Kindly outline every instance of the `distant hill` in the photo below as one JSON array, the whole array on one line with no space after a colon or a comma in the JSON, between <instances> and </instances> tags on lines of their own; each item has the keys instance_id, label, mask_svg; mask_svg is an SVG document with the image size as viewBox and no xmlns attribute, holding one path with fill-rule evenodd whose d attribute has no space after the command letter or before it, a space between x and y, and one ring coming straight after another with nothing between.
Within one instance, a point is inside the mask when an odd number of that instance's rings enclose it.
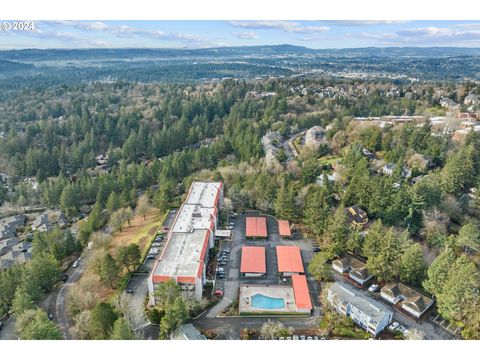
<instances>
[{"instance_id":1,"label":"distant hill","mask_svg":"<svg viewBox=\"0 0 480 360\"><path fill-rule=\"evenodd\" d=\"M199 49L140 49L132 48L110 49L38 49L8 50L0 51L0 59L25 62L48 61L88 60L92 59L101 60L111 59L124 60L141 58L146 59L185 57L193 56L198 57L220 57L264 56L270 55L307 54L320 56L347 57L424 57L439 58L457 56L480 56L480 48L432 47L421 48L417 47L354 48L348 49L312 49L304 47L285 44L286 45L226 47Z\"/></svg>"},{"instance_id":2,"label":"distant hill","mask_svg":"<svg viewBox=\"0 0 480 360\"><path fill-rule=\"evenodd\" d=\"M34 68L34 66L30 64L26 64L13 61L3 60L0 59L0 73L6 73L11 72L28 70Z\"/></svg>"}]
</instances>

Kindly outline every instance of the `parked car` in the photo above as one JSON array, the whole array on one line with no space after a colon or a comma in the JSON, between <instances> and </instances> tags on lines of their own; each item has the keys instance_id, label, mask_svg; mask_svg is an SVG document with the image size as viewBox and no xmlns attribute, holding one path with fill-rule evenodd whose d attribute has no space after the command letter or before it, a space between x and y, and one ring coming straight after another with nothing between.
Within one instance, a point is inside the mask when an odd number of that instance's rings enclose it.
<instances>
[{"instance_id":1,"label":"parked car","mask_svg":"<svg viewBox=\"0 0 480 360\"><path fill-rule=\"evenodd\" d=\"M392 323L388 326L388 330L393 331L398 328L400 324L398 322L394 322Z\"/></svg>"},{"instance_id":2,"label":"parked car","mask_svg":"<svg viewBox=\"0 0 480 360\"><path fill-rule=\"evenodd\" d=\"M229 226L231 225L227 226L227 230L233 230L233 226Z\"/></svg>"},{"instance_id":3,"label":"parked car","mask_svg":"<svg viewBox=\"0 0 480 360\"><path fill-rule=\"evenodd\" d=\"M375 292L379 290L379 284L372 284L368 289L369 292Z\"/></svg>"},{"instance_id":4,"label":"parked car","mask_svg":"<svg viewBox=\"0 0 480 360\"><path fill-rule=\"evenodd\" d=\"M320 247L314 247L312 248L313 252L315 252L316 253L321 251Z\"/></svg>"},{"instance_id":5,"label":"parked car","mask_svg":"<svg viewBox=\"0 0 480 360\"><path fill-rule=\"evenodd\" d=\"M75 268L77 267L79 262L78 261L77 259L73 264L72 267Z\"/></svg>"},{"instance_id":6,"label":"parked car","mask_svg":"<svg viewBox=\"0 0 480 360\"><path fill-rule=\"evenodd\" d=\"M53 320L54 319L54 315L52 313L48 313L48 318L49 320Z\"/></svg>"},{"instance_id":7,"label":"parked car","mask_svg":"<svg viewBox=\"0 0 480 360\"><path fill-rule=\"evenodd\" d=\"M406 329L403 325L402 325L398 327L394 330L397 331L403 334Z\"/></svg>"},{"instance_id":8,"label":"parked car","mask_svg":"<svg viewBox=\"0 0 480 360\"><path fill-rule=\"evenodd\" d=\"M216 289L213 294L216 296L221 297L223 297L223 290L219 289Z\"/></svg>"},{"instance_id":9,"label":"parked car","mask_svg":"<svg viewBox=\"0 0 480 360\"><path fill-rule=\"evenodd\" d=\"M308 336L307 339L308 340L313 340L312 336Z\"/></svg>"},{"instance_id":10,"label":"parked car","mask_svg":"<svg viewBox=\"0 0 480 360\"><path fill-rule=\"evenodd\" d=\"M293 335L293 340L299 340L299 336L297 335Z\"/></svg>"},{"instance_id":11,"label":"parked car","mask_svg":"<svg viewBox=\"0 0 480 360\"><path fill-rule=\"evenodd\" d=\"M279 337L279 340L285 340L285 337Z\"/></svg>"},{"instance_id":12,"label":"parked car","mask_svg":"<svg viewBox=\"0 0 480 360\"><path fill-rule=\"evenodd\" d=\"M224 279L225 277L225 273L218 273L217 276L218 279Z\"/></svg>"},{"instance_id":13,"label":"parked car","mask_svg":"<svg viewBox=\"0 0 480 360\"><path fill-rule=\"evenodd\" d=\"M305 335L301 335L300 338L300 340L306 340L306 336Z\"/></svg>"},{"instance_id":14,"label":"parked car","mask_svg":"<svg viewBox=\"0 0 480 360\"><path fill-rule=\"evenodd\" d=\"M0 331L3 327L3 322L0 321Z\"/></svg>"},{"instance_id":15,"label":"parked car","mask_svg":"<svg viewBox=\"0 0 480 360\"><path fill-rule=\"evenodd\" d=\"M129 289L131 288L127 289L126 288L126 293L131 294L133 294L133 289Z\"/></svg>"},{"instance_id":16,"label":"parked car","mask_svg":"<svg viewBox=\"0 0 480 360\"><path fill-rule=\"evenodd\" d=\"M230 249L223 249L222 252L224 252L228 254L229 252L230 254Z\"/></svg>"},{"instance_id":17,"label":"parked car","mask_svg":"<svg viewBox=\"0 0 480 360\"><path fill-rule=\"evenodd\" d=\"M154 260L155 258L155 256L151 254L147 256L146 259L150 260Z\"/></svg>"},{"instance_id":18,"label":"parked car","mask_svg":"<svg viewBox=\"0 0 480 360\"><path fill-rule=\"evenodd\" d=\"M406 327L404 327L403 331L401 331L404 336L407 336L409 332L409 329ZM396 329L399 331L401 330Z\"/></svg>"},{"instance_id":19,"label":"parked car","mask_svg":"<svg viewBox=\"0 0 480 360\"><path fill-rule=\"evenodd\" d=\"M226 261L222 261L218 263L219 265L223 266L227 265L227 262Z\"/></svg>"},{"instance_id":20,"label":"parked car","mask_svg":"<svg viewBox=\"0 0 480 360\"><path fill-rule=\"evenodd\" d=\"M68 279L68 275L67 274L63 274L61 277L61 281L64 282L66 282Z\"/></svg>"},{"instance_id":21,"label":"parked car","mask_svg":"<svg viewBox=\"0 0 480 360\"><path fill-rule=\"evenodd\" d=\"M227 225L234 227L235 223L234 225L234 222L229 222L229 224Z\"/></svg>"},{"instance_id":22,"label":"parked car","mask_svg":"<svg viewBox=\"0 0 480 360\"><path fill-rule=\"evenodd\" d=\"M224 268L220 267L218 267L217 270L217 272L224 272Z\"/></svg>"}]
</instances>

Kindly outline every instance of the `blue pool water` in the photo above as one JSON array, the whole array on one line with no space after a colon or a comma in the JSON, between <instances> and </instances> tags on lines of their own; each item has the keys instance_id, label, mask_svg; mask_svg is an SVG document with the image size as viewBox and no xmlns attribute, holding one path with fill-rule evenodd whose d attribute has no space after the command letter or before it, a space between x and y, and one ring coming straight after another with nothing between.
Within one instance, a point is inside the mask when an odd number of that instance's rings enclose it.
<instances>
[{"instance_id":1,"label":"blue pool water","mask_svg":"<svg viewBox=\"0 0 480 360\"><path fill-rule=\"evenodd\" d=\"M266 309L277 309L284 308L285 306L284 299L282 298L274 298L262 295L263 294L256 294L251 297L252 302L251 306L255 308Z\"/></svg>"}]
</instances>

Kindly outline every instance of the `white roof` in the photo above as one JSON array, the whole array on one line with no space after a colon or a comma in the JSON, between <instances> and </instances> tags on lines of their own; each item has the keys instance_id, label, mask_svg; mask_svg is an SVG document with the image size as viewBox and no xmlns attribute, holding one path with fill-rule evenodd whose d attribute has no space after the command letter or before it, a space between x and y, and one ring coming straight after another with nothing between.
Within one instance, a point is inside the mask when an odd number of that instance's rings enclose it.
<instances>
[{"instance_id":1,"label":"white roof","mask_svg":"<svg viewBox=\"0 0 480 360\"><path fill-rule=\"evenodd\" d=\"M186 200L182 205L179 210L169 233L167 243L163 251L160 259L155 266L153 275L176 277L180 276L187 277L197 277L200 267L204 259L201 255L204 247L208 247L208 243L211 232L215 230L216 218L223 184L220 182L204 182L196 181L192 183Z\"/></svg>"},{"instance_id":2,"label":"white roof","mask_svg":"<svg viewBox=\"0 0 480 360\"><path fill-rule=\"evenodd\" d=\"M208 240L207 236L208 230L196 230L191 233L172 233L167 245L164 250L161 259L157 264L154 271L155 275L171 276L178 277L176 276L197 277L198 269L201 263L200 258L203 247Z\"/></svg>"},{"instance_id":3,"label":"white roof","mask_svg":"<svg viewBox=\"0 0 480 360\"><path fill-rule=\"evenodd\" d=\"M214 207L217 205L215 203L217 195L220 192L218 191L222 186L222 182L206 182L194 181L191 186L189 192L188 196L184 204L197 204L203 207Z\"/></svg>"}]
</instances>

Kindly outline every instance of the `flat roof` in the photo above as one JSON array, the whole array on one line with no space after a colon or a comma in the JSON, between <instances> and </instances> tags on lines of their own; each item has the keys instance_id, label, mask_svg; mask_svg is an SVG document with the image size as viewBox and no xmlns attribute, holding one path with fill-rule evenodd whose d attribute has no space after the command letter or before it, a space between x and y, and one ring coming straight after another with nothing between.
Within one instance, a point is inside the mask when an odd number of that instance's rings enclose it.
<instances>
[{"instance_id":1,"label":"flat roof","mask_svg":"<svg viewBox=\"0 0 480 360\"><path fill-rule=\"evenodd\" d=\"M295 301L297 308L308 309L312 310L312 304L309 292L306 276L304 275L292 275L292 282L295 299Z\"/></svg>"},{"instance_id":2,"label":"flat roof","mask_svg":"<svg viewBox=\"0 0 480 360\"><path fill-rule=\"evenodd\" d=\"M255 246L243 246L242 249L241 262L241 266L240 273L266 273L266 264L265 247Z\"/></svg>"},{"instance_id":3,"label":"flat roof","mask_svg":"<svg viewBox=\"0 0 480 360\"><path fill-rule=\"evenodd\" d=\"M266 218L264 217L247 217L246 220L246 237L256 237L265 238L268 236L267 233L267 229Z\"/></svg>"},{"instance_id":4,"label":"flat roof","mask_svg":"<svg viewBox=\"0 0 480 360\"><path fill-rule=\"evenodd\" d=\"M304 268L302 260L300 248L296 246L277 246L276 249L278 265L278 271L284 273L304 273Z\"/></svg>"},{"instance_id":5,"label":"flat roof","mask_svg":"<svg viewBox=\"0 0 480 360\"><path fill-rule=\"evenodd\" d=\"M152 282L161 282L173 278L182 283L195 283L195 279L202 277L204 266L204 260L209 247L209 241L212 234L215 230L215 223L218 212L218 206L223 185L219 182L206 182L194 181L191 186L187 198L178 211L173 224L170 229L164 249L152 272Z\"/></svg>"},{"instance_id":6,"label":"flat roof","mask_svg":"<svg viewBox=\"0 0 480 360\"><path fill-rule=\"evenodd\" d=\"M162 281L171 278L187 278L180 282L194 283L200 268L203 268L203 259L208 248L210 230L196 230L191 233L172 233L154 270L153 281Z\"/></svg>"},{"instance_id":7,"label":"flat roof","mask_svg":"<svg viewBox=\"0 0 480 360\"><path fill-rule=\"evenodd\" d=\"M195 204L200 205L203 207L213 207L217 206L219 198L220 191L223 186L223 182L213 182L193 181L190 187L189 192L185 201L186 204Z\"/></svg>"},{"instance_id":8,"label":"flat roof","mask_svg":"<svg viewBox=\"0 0 480 360\"><path fill-rule=\"evenodd\" d=\"M282 236L291 236L290 226L288 221L286 220L278 220L279 235Z\"/></svg>"}]
</instances>

